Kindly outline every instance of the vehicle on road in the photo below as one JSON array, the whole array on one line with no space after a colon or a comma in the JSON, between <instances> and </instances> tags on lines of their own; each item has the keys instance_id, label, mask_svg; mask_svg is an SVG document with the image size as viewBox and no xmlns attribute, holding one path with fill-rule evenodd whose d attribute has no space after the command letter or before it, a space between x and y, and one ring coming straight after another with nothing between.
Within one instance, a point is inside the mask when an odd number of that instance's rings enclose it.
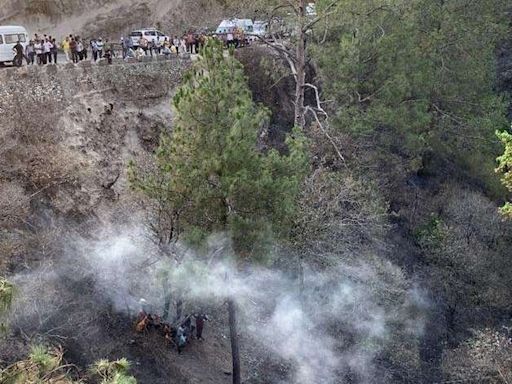
<instances>
[{"instance_id":1,"label":"vehicle on road","mask_svg":"<svg viewBox=\"0 0 512 384\"><path fill-rule=\"evenodd\" d=\"M267 21L257 20L254 22L253 31L253 35L256 37L262 38L266 38L269 32L268 23Z\"/></svg>"},{"instance_id":2,"label":"vehicle on road","mask_svg":"<svg viewBox=\"0 0 512 384\"><path fill-rule=\"evenodd\" d=\"M135 30L131 32L129 37L132 41L134 48L139 48L139 40L143 37L149 42L157 41L158 39L163 42L166 38L171 41L170 37L164 34L160 31L154 28L142 28L144 29Z\"/></svg>"},{"instance_id":3,"label":"vehicle on road","mask_svg":"<svg viewBox=\"0 0 512 384\"><path fill-rule=\"evenodd\" d=\"M226 42L228 34L235 34L238 30L243 36L243 40L242 45L257 38L253 35L254 33L254 22L250 19L239 19L235 18L233 19L226 19L221 22L217 28L215 32L216 36L222 40Z\"/></svg>"},{"instance_id":4,"label":"vehicle on road","mask_svg":"<svg viewBox=\"0 0 512 384\"><path fill-rule=\"evenodd\" d=\"M21 26L0 26L0 64L8 63L12 63L15 55L13 51L13 47L17 44L18 40L23 46L25 48L28 43L29 38L27 30Z\"/></svg>"}]
</instances>

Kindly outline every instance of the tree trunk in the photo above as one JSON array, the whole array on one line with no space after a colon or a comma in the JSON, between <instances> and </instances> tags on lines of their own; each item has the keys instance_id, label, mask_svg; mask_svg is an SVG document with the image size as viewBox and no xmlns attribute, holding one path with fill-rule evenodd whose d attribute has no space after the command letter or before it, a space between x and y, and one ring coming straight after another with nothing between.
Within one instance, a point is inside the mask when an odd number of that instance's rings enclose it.
<instances>
[{"instance_id":1,"label":"tree trunk","mask_svg":"<svg viewBox=\"0 0 512 384\"><path fill-rule=\"evenodd\" d=\"M296 62L296 68L297 76L296 80L295 103L295 125L301 128L305 128L305 109L304 105L305 79L305 65L306 59L305 55L306 43L306 33L304 30L306 23L306 0L299 0L297 19L298 19L297 26L297 33Z\"/></svg>"},{"instance_id":2,"label":"tree trunk","mask_svg":"<svg viewBox=\"0 0 512 384\"><path fill-rule=\"evenodd\" d=\"M229 319L230 335L232 358L232 370L233 384L241 384L240 360L239 347L239 343L237 329L237 322L236 305L234 299L230 298L228 301L228 309Z\"/></svg>"},{"instance_id":3,"label":"tree trunk","mask_svg":"<svg viewBox=\"0 0 512 384\"><path fill-rule=\"evenodd\" d=\"M172 299L171 294L170 292L166 292L165 295L164 299L163 318L164 320L168 320L169 315L171 306Z\"/></svg>"},{"instance_id":4,"label":"tree trunk","mask_svg":"<svg viewBox=\"0 0 512 384\"><path fill-rule=\"evenodd\" d=\"M182 315L182 311L183 301L181 299L178 299L177 303L176 301L176 316L175 321L179 321L181 319Z\"/></svg>"}]
</instances>

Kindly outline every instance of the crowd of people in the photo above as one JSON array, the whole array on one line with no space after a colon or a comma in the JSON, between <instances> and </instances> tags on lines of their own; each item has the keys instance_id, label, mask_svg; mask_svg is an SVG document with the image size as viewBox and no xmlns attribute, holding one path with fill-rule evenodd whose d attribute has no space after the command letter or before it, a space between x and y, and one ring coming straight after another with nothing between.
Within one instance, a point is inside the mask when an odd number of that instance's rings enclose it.
<instances>
[{"instance_id":1,"label":"crowd of people","mask_svg":"<svg viewBox=\"0 0 512 384\"><path fill-rule=\"evenodd\" d=\"M35 33L34 39L30 40L24 49L19 40L12 50L16 53L13 62L15 66L22 66L23 57L26 61L27 65L33 65L35 64L42 65L54 62L53 63L57 64L58 58L58 47L55 37L44 35L42 37Z\"/></svg>"},{"instance_id":2,"label":"crowd of people","mask_svg":"<svg viewBox=\"0 0 512 384\"><path fill-rule=\"evenodd\" d=\"M95 62L100 59L105 58L110 64L112 61L112 57L115 56L115 50L113 44L108 41L108 39L96 38L85 41L78 36L69 35L62 42L61 46L68 62L77 63L84 60L88 60L89 54L88 56L89 49L92 54L91 59Z\"/></svg>"},{"instance_id":3,"label":"crowd of people","mask_svg":"<svg viewBox=\"0 0 512 384\"><path fill-rule=\"evenodd\" d=\"M59 49L64 53L66 62L77 63L81 61L90 59L95 62L101 59L105 59L112 64L112 58L116 56L115 44L106 39L98 38L91 39L87 41L79 36L69 34L59 44L53 36L35 34L25 47L18 41L13 49L15 56L13 62L15 66L21 66L24 58L28 65L36 65L57 64ZM227 47L239 47L245 39L242 31L236 30L225 34L222 38L211 34L188 32L181 37L165 38L157 37L151 40L141 37L135 46L133 39L129 37L120 39L119 45L123 60L134 59L140 60L146 56L154 56L163 55L167 57L188 53L197 54L205 43L210 39L222 39Z\"/></svg>"},{"instance_id":4,"label":"crowd of people","mask_svg":"<svg viewBox=\"0 0 512 384\"><path fill-rule=\"evenodd\" d=\"M136 47L131 38L126 38L122 37L120 42L122 47L123 58L134 58L139 59L145 56L164 55L168 57L172 55L179 55L185 53L193 54L198 53L200 49L212 36L202 33L201 34L189 32L181 37L175 36L171 38L164 37L163 39L158 36L153 40L149 40L144 37L139 38Z\"/></svg>"}]
</instances>

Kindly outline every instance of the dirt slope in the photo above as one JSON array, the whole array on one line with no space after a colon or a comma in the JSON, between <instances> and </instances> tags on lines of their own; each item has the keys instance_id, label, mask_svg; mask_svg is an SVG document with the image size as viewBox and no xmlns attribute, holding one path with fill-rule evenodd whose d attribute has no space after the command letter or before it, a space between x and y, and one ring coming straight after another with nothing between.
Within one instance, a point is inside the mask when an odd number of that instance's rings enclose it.
<instances>
[{"instance_id":1,"label":"dirt slope","mask_svg":"<svg viewBox=\"0 0 512 384\"><path fill-rule=\"evenodd\" d=\"M0 24L23 24L32 34L37 32L51 34L60 38L71 33L87 37L98 36L117 40L121 36L128 34L134 28L157 26L170 35L180 34L189 28L215 27L227 12L217 1L153 0L140 1L132 0L63 0L59 1L45 0L30 0L26 1L8 0L1 0L0 5Z\"/></svg>"}]
</instances>

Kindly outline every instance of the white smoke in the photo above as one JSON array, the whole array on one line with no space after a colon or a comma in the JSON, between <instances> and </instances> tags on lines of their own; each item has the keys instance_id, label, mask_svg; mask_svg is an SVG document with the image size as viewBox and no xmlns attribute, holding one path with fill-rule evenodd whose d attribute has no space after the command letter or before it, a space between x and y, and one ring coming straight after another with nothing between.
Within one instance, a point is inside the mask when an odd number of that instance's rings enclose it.
<instances>
[{"instance_id":1,"label":"white smoke","mask_svg":"<svg viewBox=\"0 0 512 384\"><path fill-rule=\"evenodd\" d=\"M357 375L359 382L374 382L373 359L391 337L390 327L399 328L405 333L422 332L417 318L410 318L408 309L420 299L418 291L408 287L401 271L389 263L380 263L377 267L362 263L349 265L341 263L321 272L305 268L302 291L296 277L270 268L244 265L236 267L229 253L229 241L220 235L212 238L207 249L199 254L180 244L173 248L169 255L163 256L142 230L136 228L122 231L103 230L96 240L80 238L69 241L65 263L17 277L16 282L20 287L22 299L16 312L19 316L34 299L27 292L37 292L34 286L55 286L47 281L53 282L64 275L77 282L87 278L93 281L98 294L111 303L115 310L133 315L140 309L141 299L145 301L149 310L160 313L164 305L166 289L170 289L174 299L179 296L190 305L223 305L227 298L235 298L240 313L240 332L252 340L291 364L294 369L290 382L299 384L322 383L340 383L344 374L349 371ZM52 291L46 307L59 306L57 296ZM37 272L39 279L33 279Z\"/></svg>"}]
</instances>

